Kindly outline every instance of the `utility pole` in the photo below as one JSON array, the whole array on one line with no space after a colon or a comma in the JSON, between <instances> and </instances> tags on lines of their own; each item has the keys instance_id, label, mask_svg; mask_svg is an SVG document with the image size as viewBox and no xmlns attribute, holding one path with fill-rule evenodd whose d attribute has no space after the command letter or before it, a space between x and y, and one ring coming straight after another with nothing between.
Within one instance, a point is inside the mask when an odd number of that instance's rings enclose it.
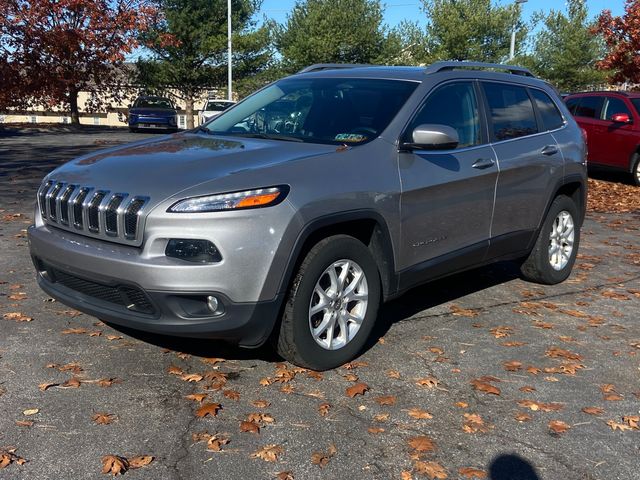
<instances>
[{"instance_id":1,"label":"utility pole","mask_svg":"<svg viewBox=\"0 0 640 480\"><path fill-rule=\"evenodd\" d=\"M227 30L228 36L228 100L233 101L232 88L232 19L231 4L231 0L227 0L228 20Z\"/></svg>"},{"instance_id":2,"label":"utility pole","mask_svg":"<svg viewBox=\"0 0 640 480\"><path fill-rule=\"evenodd\" d=\"M512 29L510 48L509 62L510 61L515 57L515 52L516 32L517 22L514 22ZM529 0L515 0L515 4L518 5L522 4L527 2Z\"/></svg>"}]
</instances>

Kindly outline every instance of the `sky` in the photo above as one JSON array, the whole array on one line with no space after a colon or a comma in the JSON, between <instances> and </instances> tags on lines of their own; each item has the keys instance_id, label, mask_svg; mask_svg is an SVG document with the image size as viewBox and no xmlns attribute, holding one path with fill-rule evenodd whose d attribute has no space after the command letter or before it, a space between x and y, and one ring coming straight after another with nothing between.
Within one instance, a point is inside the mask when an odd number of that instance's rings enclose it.
<instances>
[{"instance_id":1,"label":"sky","mask_svg":"<svg viewBox=\"0 0 640 480\"><path fill-rule=\"evenodd\" d=\"M396 26L404 19L411 20L422 19L424 24L424 15L420 7L423 3L418 0L382 0L385 5L385 22L390 26ZM295 0L263 0L260 16L265 15L269 18L281 23L285 22L287 15L295 3ZM562 0L529 0L523 6L523 16L526 21L534 12L541 11L547 12L552 9L564 9L566 3ZM624 11L624 0L586 0L592 18L605 9L610 9L614 15L622 15ZM499 0L499 4L509 4L511 1Z\"/></svg>"}]
</instances>

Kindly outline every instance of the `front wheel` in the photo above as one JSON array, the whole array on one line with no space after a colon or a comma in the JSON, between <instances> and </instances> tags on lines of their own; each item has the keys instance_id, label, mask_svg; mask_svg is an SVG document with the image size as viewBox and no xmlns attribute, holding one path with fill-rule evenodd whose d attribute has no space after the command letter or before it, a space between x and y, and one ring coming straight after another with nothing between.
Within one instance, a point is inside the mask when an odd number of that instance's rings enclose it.
<instances>
[{"instance_id":1,"label":"front wheel","mask_svg":"<svg viewBox=\"0 0 640 480\"><path fill-rule=\"evenodd\" d=\"M344 235L336 235L322 240L309 251L299 268L290 290L284 311L277 343L278 353L290 362L303 367L318 370L325 370L337 367L351 360L360 352L370 333L376 318L381 296L380 278L376 263L368 249L363 243L352 237Z\"/></svg>"},{"instance_id":2,"label":"front wheel","mask_svg":"<svg viewBox=\"0 0 640 480\"><path fill-rule=\"evenodd\" d=\"M632 172L632 178L633 182L636 186L640 186L640 155L635 154L635 162L632 169L631 174Z\"/></svg>"},{"instance_id":3,"label":"front wheel","mask_svg":"<svg viewBox=\"0 0 640 480\"><path fill-rule=\"evenodd\" d=\"M560 195L552 202L533 249L528 257L521 266L521 271L525 279L538 283L550 285L562 282L570 275L576 258L579 245L580 233L578 222L578 211L574 202L568 196Z\"/></svg>"}]
</instances>

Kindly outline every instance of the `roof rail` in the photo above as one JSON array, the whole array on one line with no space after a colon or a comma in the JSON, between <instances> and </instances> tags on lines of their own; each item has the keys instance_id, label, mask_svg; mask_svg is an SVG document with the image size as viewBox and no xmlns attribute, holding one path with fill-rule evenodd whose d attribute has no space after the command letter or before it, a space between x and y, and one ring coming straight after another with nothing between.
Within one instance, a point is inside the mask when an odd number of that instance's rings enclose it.
<instances>
[{"instance_id":1,"label":"roof rail","mask_svg":"<svg viewBox=\"0 0 640 480\"><path fill-rule=\"evenodd\" d=\"M426 68L425 73L430 74L458 69L462 69L466 68L473 69L488 69L503 70L515 75L534 77L534 76L529 69L522 67L501 64L467 61L443 61L439 62L435 62Z\"/></svg>"},{"instance_id":2,"label":"roof rail","mask_svg":"<svg viewBox=\"0 0 640 480\"><path fill-rule=\"evenodd\" d=\"M316 64L306 67L298 72L299 74L320 71L324 70L343 69L347 69L363 67L373 67L377 65L361 64L352 64L330 63L319 63L321 64Z\"/></svg>"}]
</instances>

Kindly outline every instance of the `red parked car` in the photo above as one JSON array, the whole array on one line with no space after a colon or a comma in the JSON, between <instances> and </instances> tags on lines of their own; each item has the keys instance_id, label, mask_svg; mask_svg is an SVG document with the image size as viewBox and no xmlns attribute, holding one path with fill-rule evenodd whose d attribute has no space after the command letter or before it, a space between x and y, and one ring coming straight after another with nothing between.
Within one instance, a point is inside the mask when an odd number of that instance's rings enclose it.
<instances>
[{"instance_id":1,"label":"red parked car","mask_svg":"<svg viewBox=\"0 0 640 480\"><path fill-rule=\"evenodd\" d=\"M590 92L570 95L565 98L567 106L579 125L586 132L588 148L588 161L592 165L630 172L636 185L640 186L640 93L618 92Z\"/></svg>"}]
</instances>

